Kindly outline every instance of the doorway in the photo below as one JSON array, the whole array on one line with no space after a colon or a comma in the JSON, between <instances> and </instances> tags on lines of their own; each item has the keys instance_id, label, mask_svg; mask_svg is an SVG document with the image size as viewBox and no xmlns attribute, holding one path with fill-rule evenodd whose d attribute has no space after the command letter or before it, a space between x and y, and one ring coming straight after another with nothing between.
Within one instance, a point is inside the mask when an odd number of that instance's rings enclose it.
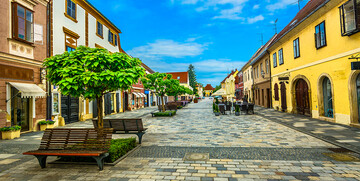
<instances>
[{"instance_id":1,"label":"doorway","mask_svg":"<svg viewBox=\"0 0 360 181\"><path fill-rule=\"evenodd\" d=\"M64 119L66 124L77 122L79 119L79 98L74 97L70 96L62 95L61 98L61 115Z\"/></svg>"},{"instance_id":2,"label":"doorway","mask_svg":"<svg viewBox=\"0 0 360 181\"><path fill-rule=\"evenodd\" d=\"M270 106L270 100L271 102L270 97L270 89L266 89L266 101L267 99L266 103L266 107L269 108L270 108L271 104Z\"/></svg>"},{"instance_id":3,"label":"doorway","mask_svg":"<svg viewBox=\"0 0 360 181\"><path fill-rule=\"evenodd\" d=\"M281 88L280 86L281 98L281 107L283 112L286 112L287 108L286 93L286 86L284 82L281 82L280 84Z\"/></svg>"},{"instance_id":4,"label":"doorway","mask_svg":"<svg viewBox=\"0 0 360 181\"><path fill-rule=\"evenodd\" d=\"M309 89L307 84L305 80L303 79L299 79L296 83L295 89L296 103L296 109L298 114L306 115L310 116L310 110L309 93Z\"/></svg>"},{"instance_id":5,"label":"doorway","mask_svg":"<svg viewBox=\"0 0 360 181\"><path fill-rule=\"evenodd\" d=\"M124 92L124 102L123 100L124 104L124 110L123 108L124 112L128 110L128 93L126 92Z\"/></svg>"},{"instance_id":6,"label":"doorway","mask_svg":"<svg viewBox=\"0 0 360 181\"><path fill-rule=\"evenodd\" d=\"M28 131L30 130L30 98L21 98L21 93L16 88L12 87L11 88L11 98L12 96L11 103L11 124L12 126L17 125L21 126L21 132Z\"/></svg>"}]
</instances>

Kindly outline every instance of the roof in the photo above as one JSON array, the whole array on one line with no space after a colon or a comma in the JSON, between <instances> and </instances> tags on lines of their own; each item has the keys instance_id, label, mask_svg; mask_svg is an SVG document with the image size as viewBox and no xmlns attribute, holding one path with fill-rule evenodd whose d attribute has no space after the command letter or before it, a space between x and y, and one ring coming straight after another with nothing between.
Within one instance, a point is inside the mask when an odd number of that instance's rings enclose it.
<instances>
[{"instance_id":1,"label":"roof","mask_svg":"<svg viewBox=\"0 0 360 181\"><path fill-rule=\"evenodd\" d=\"M152 74L153 73L155 73L152 69L145 64L143 63L141 63L142 67L146 69L148 72Z\"/></svg>"},{"instance_id":2,"label":"roof","mask_svg":"<svg viewBox=\"0 0 360 181\"><path fill-rule=\"evenodd\" d=\"M207 84L204 89L205 90L214 90L214 88L210 85L212 84Z\"/></svg>"},{"instance_id":3,"label":"roof","mask_svg":"<svg viewBox=\"0 0 360 181\"><path fill-rule=\"evenodd\" d=\"M282 29L276 38L271 44L269 47L270 47L273 45L290 31L302 22L303 20L307 19L309 15L316 11L325 4L331 0L310 0L297 14L292 20L289 24Z\"/></svg>"},{"instance_id":4,"label":"roof","mask_svg":"<svg viewBox=\"0 0 360 181\"><path fill-rule=\"evenodd\" d=\"M253 60L250 63L250 65L252 65L258 61L259 59L260 58L265 54L268 48L276 38L277 36L277 34L275 34L274 36L273 34L273 38L272 36L269 41L256 52L251 60Z\"/></svg>"},{"instance_id":5,"label":"roof","mask_svg":"<svg viewBox=\"0 0 360 181\"><path fill-rule=\"evenodd\" d=\"M188 83L188 72L169 72L165 74L170 74L172 75L172 79L176 79L179 80L180 83Z\"/></svg>"},{"instance_id":6,"label":"roof","mask_svg":"<svg viewBox=\"0 0 360 181\"><path fill-rule=\"evenodd\" d=\"M225 77L223 81L220 83L224 83L226 80L228 78L236 72L237 71L232 70L230 74L227 75L227 77Z\"/></svg>"}]
</instances>

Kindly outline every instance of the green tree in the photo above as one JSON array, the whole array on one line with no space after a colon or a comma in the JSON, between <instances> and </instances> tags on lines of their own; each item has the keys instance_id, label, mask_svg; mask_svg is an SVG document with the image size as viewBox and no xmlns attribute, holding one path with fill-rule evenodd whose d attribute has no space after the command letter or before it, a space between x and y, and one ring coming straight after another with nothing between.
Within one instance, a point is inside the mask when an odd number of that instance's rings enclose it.
<instances>
[{"instance_id":1,"label":"green tree","mask_svg":"<svg viewBox=\"0 0 360 181\"><path fill-rule=\"evenodd\" d=\"M221 85L216 85L218 86L215 86L213 93L214 91L214 93L220 89L221 89Z\"/></svg>"},{"instance_id":2,"label":"green tree","mask_svg":"<svg viewBox=\"0 0 360 181\"><path fill-rule=\"evenodd\" d=\"M175 101L176 103L178 99L178 95L181 95L186 93L186 88L184 86L180 85L179 80L175 79L170 79L172 80L168 81L169 85L167 85L168 89L166 93L166 94L170 96L174 96L175 97Z\"/></svg>"},{"instance_id":3,"label":"green tree","mask_svg":"<svg viewBox=\"0 0 360 181\"><path fill-rule=\"evenodd\" d=\"M196 79L196 75L195 68L191 63L188 68L189 79L189 83L191 87L195 90L196 88L197 81ZM197 91L193 91L195 92Z\"/></svg>"},{"instance_id":4,"label":"green tree","mask_svg":"<svg viewBox=\"0 0 360 181\"><path fill-rule=\"evenodd\" d=\"M156 95L161 97L162 107L162 111L165 112L164 96L168 93L171 86L172 75L170 74L156 72L152 74L148 74L143 78L141 79L145 89L149 89L155 92Z\"/></svg>"},{"instance_id":5,"label":"green tree","mask_svg":"<svg viewBox=\"0 0 360 181\"><path fill-rule=\"evenodd\" d=\"M109 53L106 49L91 48L83 46L79 46L76 50L53 56L45 59L43 66L46 67L48 73L47 76L48 80L53 84L58 86L62 94L77 97L83 97L90 100L97 100L98 122L98 127L103 129L103 95L112 91L129 89L134 84L143 76L145 75L145 69L141 67L141 61L137 58L133 58L123 53Z\"/></svg>"}]
</instances>

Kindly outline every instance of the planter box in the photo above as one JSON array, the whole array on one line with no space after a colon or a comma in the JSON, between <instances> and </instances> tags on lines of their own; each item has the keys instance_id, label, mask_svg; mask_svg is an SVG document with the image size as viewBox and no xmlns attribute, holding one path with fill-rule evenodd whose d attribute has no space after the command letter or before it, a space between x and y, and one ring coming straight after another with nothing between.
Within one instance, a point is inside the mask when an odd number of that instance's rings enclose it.
<instances>
[{"instance_id":1,"label":"planter box","mask_svg":"<svg viewBox=\"0 0 360 181\"><path fill-rule=\"evenodd\" d=\"M54 124L43 124L45 125L40 125L40 131L43 131L47 129L48 128L54 128Z\"/></svg>"},{"instance_id":2,"label":"planter box","mask_svg":"<svg viewBox=\"0 0 360 181\"><path fill-rule=\"evenodd\" d=\"M219 116L220 114L220 112L215 112L215 116Z\"/></svg>"},{"instance_id":3,"label":"planter box","mask_svg":"<svg viewBox=\"0 0 360 181\"><path fill-rule=\"evenodd\" d=\"M2 139L10 139L19 138L20 136L20 130L16 131L11 131L1 132L2 136Z\"/></svg>"},{"instance_id":4,"label":"planter box","mask_svg":"<svg viewBox=\"0 0 360 181\"><path fill-rule=\"evenodd\" d=\"M235 112L235 115L238 116L240 115L240 112Z\"/></svg>"}]
</instances>

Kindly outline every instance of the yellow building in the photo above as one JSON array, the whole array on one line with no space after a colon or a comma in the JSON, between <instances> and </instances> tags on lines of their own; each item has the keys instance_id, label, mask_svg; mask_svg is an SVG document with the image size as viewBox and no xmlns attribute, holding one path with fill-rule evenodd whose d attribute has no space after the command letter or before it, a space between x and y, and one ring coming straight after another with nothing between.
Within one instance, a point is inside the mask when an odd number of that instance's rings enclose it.
<instances>
[{"instance_id":1,"label":"yellow building","mask_svg":"<svg viewBox=\"0 0 360 181\"><path fill-rule=\"evenodd\" d=\"M356 61L354 57L359 58L360 46L360 33L356 33L360 30L360 22L359 18L360 12L359 6L360 2L353 0L311 0L279 34L268 50L270 54L271 64L271 81L273 108L291 113L307 115L312 117L348 125L359 126L360 80L359 71L359 67L351 67L352 62Z\"/></svg>"},{"instance_id":2,"label":"yellow building","mask_svg":"<svg viewBox=\"0 0 360 181\"><path fill-rule=\"evenodd\" d=\"M233 70L230 76L226 78L225 83L226 96L228 101L233 101L234 98L235 100L235 79L239 72L240 71L236 70L234 72Z\"/></svg>"},{"instance_id":3,"label":"yellow building","mask_svg":"<svg viewBox=\"0 0 360 181\"><path fill-rule=\"evenodd\" d=\"M207 84L204 88L205 95L204 96L208 97L212 95L214 90L214 88L210 85L212 84Z\"/></svg>"}]
</instances>

